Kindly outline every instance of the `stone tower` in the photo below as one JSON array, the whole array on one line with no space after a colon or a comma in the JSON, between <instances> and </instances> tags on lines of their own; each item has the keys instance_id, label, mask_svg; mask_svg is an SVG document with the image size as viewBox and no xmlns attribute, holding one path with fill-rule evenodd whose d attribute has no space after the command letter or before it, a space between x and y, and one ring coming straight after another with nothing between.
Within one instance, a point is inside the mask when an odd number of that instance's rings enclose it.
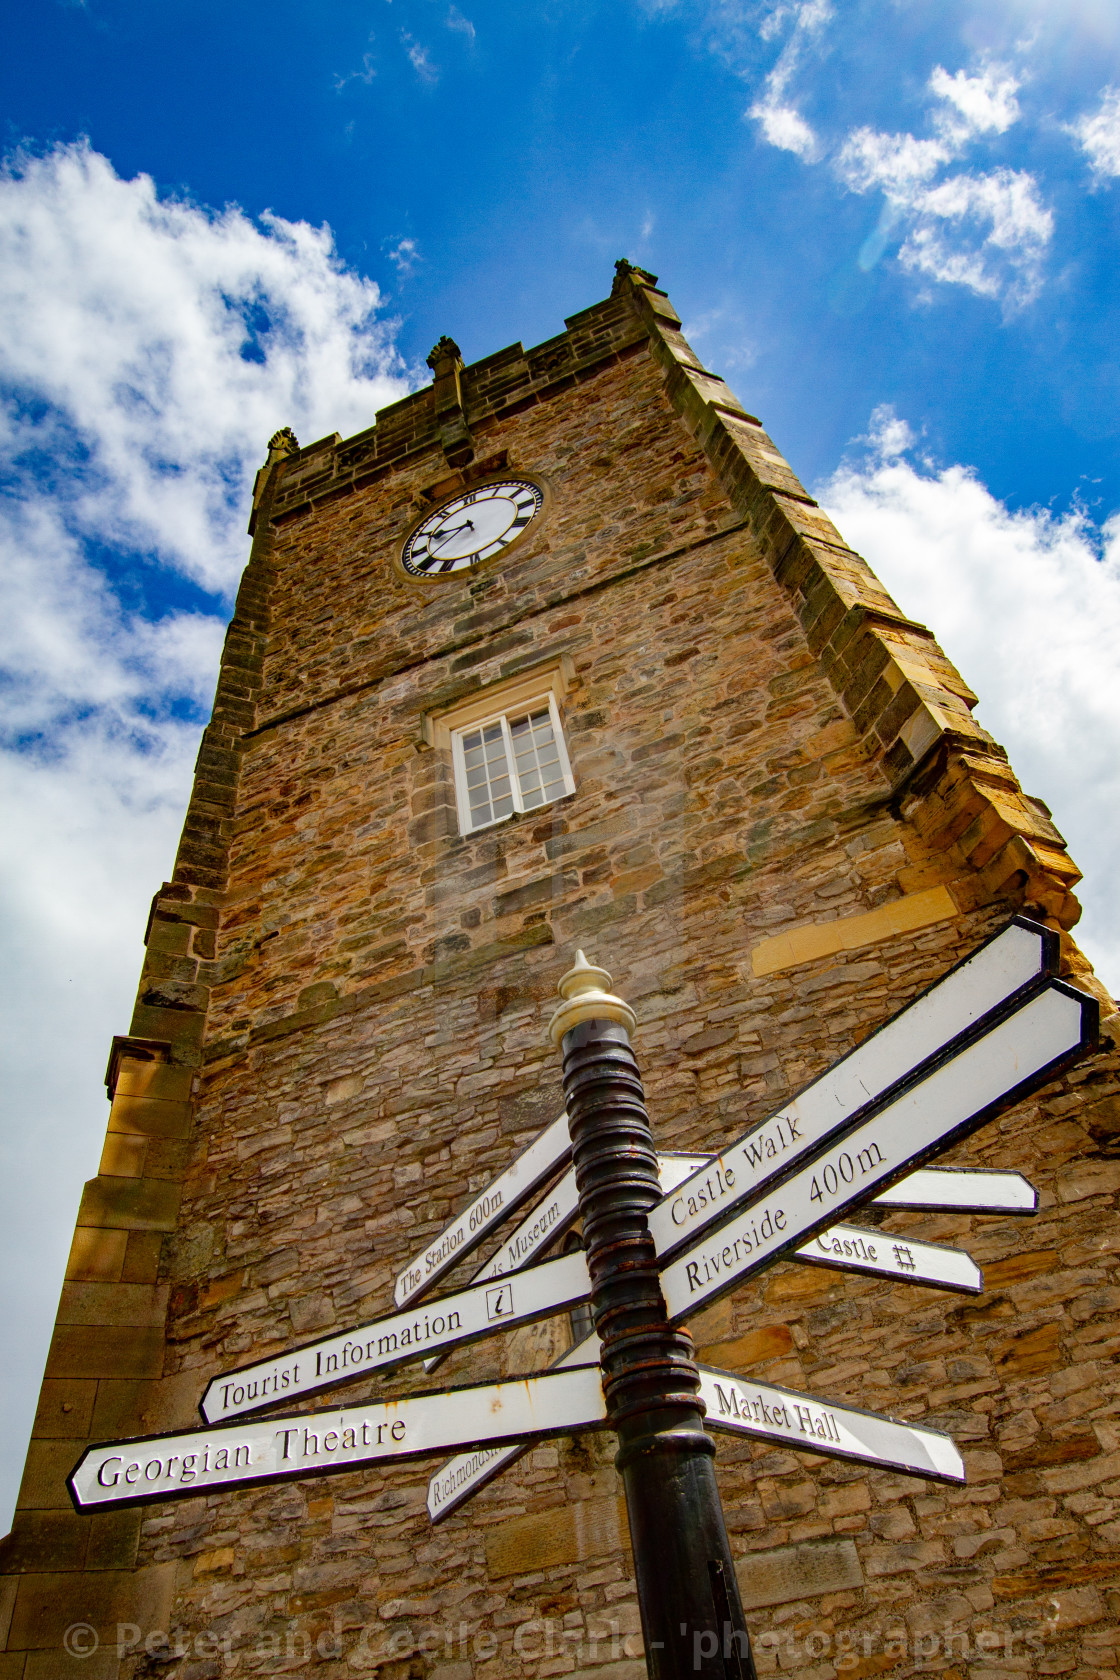
<instances>
[{"instance_id":1,"label":"stone tower","mask_svg":"<svg viewBox=\"0 0 1120 1680\"><path fill-rule=\"evenodd\" d=\"M907 619L805 490L755 417L696 358L656 277L621 262L611 294L532 351L516 343L467 368L449 337L432 352L433 380L352 439L274 437L253 498L252 539L174 871L154 899L132 1028L112 1045L105 1155L83 1196L13 1533L0 1546L1 1680L180 1672L186 1680L297 1670L408 1680L642 1674L631 1563L609 1440L594 1434L537 1447L436 1528L424 1508L430 1461L90 1515L73 1511L64 1481L85 1443L190 1427L214 1374L390 1311L395 1274L562 1109L559 1061L544 1032L556 985L578 944L607 966L638 1017L635 1039L657 1141L667 1149L711 1151L760 1120L1021 911L1061 933L1064 973L1102 998L1103 1049L953 1152L955 1163L1021 1169L1042 1194L1034 1220L878 1211L886 1230L964 1245L986 1268L980 1298L784 1263L693 1321L696 1345L713 1364L950 1431L966 1453L969 1484L956 1489L753 1443L720 1444L718 1472L761 1672L840 1673L1115 1673L1120 1610L1118 1020L1072 940L1078 874L1045 807L1022 792L1002 750L971 718L974 697L926 628ZM414 1364L351 1385L348 1401L537 1370L567 1344L567 1316L456 1350L437 1374ZM451 1290L471 1276L470 1260L440 1281Z\"/></svg>"}]
</instances>

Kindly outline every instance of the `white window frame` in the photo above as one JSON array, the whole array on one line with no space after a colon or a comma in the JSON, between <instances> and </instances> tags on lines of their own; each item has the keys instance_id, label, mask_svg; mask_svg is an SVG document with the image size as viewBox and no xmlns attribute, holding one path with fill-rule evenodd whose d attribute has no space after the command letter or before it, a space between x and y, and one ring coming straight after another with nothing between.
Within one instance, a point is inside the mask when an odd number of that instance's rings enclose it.
<instances>
[{"instance_id":1,"label":"white window frame","mask_svg":"<svg viewBox=\"0 0 1120 1680\"><path fill-rule=\"evenodd\" d=\"M464 838L504 823L521 814L536 812L575 792L575 783L563 728L559 704L575 674L569 657L561 655L505 681L490 685L458 704L423 717L422 736L425 745L450 750L460 833ZM472 825L463 754L463 734L497 723L501 723L515 809L506 815ZM508 719L548 706L563 780L563 790L539 805L525 806L516 767Z\"/></svg>"},{"instance_id":2,"label":"white window frame","mask_svg":"<svg viewBox=\"0 0 1120 1680\"><path fill-rule=\"evenodd\" d=\"M464 836L509 821L513 816L539 810L576 791L556 700L551 691L547 690L532 699L518 703L508 709L463 725L451 732L452 756L460 830ZM464 736L496 723L501 724L514 810L484 822L472 823L464 755ZM563 781L562 791L531 806L525 804L516 765L509 719L540 710L544 706L548 708Z\"/></svg>"}]
</instances>

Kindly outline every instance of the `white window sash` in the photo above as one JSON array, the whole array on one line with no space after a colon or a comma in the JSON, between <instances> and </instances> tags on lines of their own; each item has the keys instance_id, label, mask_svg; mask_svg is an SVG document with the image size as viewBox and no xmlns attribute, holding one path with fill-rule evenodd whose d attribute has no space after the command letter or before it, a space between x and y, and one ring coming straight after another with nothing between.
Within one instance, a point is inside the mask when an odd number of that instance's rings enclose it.
<instances>
[{"instance_id":1,"label":"white window sash","mask_svg":"<svg viewBox=\"0 0 1120 1680\"><path fill-rule=\"evenodd\" d=\"M531 714L546 704L549 712L563 780L563 794L537 805L526 808L520 784L509 721L509 713L497 712L452 732L452 752L454 777L461 832L464 836L507 821L514 815L525 813L526 809L539 810L559 797L574 793L575 785L555 697L550 690L528 701L519 703L513 709L513 715L518 717ZM514 812L472 825L470 800L464 756L464 738L467 733L481 732L497 722L501 728Z\"/></svg>"}]
</instances>

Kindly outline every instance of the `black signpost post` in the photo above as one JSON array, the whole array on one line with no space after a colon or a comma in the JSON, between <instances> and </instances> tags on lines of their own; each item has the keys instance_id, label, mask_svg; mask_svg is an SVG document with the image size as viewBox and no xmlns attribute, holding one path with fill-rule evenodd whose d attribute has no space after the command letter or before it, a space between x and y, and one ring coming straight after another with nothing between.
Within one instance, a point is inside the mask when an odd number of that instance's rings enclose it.
<instances>
[{"instance_id":1,"label":"black signpost post","mask_svg":"<svg viewBox=\"0 0 1120 1680\"><path fill-rule=\"evenodd\" d=\"M755 1670L715 1476L713 1443L704 1428L699 1378L688 1333L669 1327L647 1215L662 1195L644 1094L629 1036L635 1017L624 1001L610 994L611 976L577 954L576 965L559 984L564 1001L550 1023L551 1037L562 1048L565 1090L591 1290L591 1311L601 1343L601 1365L608 1423L619 1439L616 1463L624 1484L648 1671L652 1680L754 1680Z\"/></svg>"}]
</instances>

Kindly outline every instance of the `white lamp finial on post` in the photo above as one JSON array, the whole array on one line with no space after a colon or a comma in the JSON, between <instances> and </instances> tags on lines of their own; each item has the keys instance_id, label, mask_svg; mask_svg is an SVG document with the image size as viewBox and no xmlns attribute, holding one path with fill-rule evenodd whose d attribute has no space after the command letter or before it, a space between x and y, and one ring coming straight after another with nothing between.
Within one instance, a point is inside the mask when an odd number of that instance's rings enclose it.
<instances>
[{"instance_id":1,"label":"white lamp finial on post","mask_svg":"<svg viewBox=\"0 0 1120 1680\"><path fill-rule=\"evenodd\" d=\"M570 1029L586 1020L605 1019L622 1026L632 1035L637 1019L629 1005L610 991L612 976L608 971L589 963L582 950L577 950L574 965L558 982L558 990L564 1000L555 1011L550 1021L548 1031L553 1043L559 1048L564 1036Z\"/></svg>"}]
</instances>

